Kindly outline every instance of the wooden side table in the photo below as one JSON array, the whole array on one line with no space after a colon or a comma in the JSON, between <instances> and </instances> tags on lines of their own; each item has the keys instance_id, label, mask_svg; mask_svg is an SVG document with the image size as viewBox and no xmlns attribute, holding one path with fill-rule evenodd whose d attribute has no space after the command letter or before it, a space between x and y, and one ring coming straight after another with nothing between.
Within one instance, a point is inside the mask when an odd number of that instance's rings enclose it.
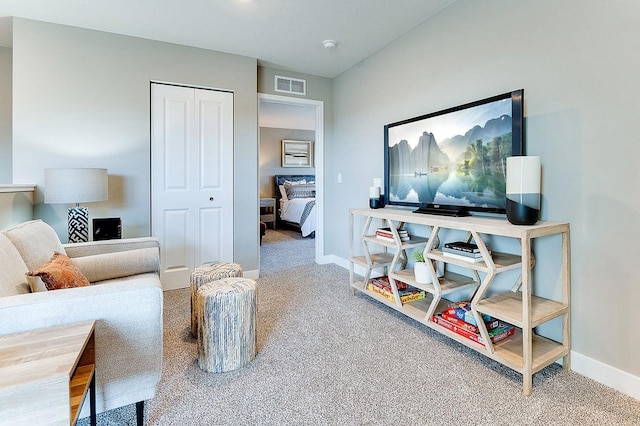
<instances>
[{"instance_id":1,"label":"wooden side table","mask_svg":"<svg viewBox=\"0 0 640 426\"><path fill-rule=\"evenodd\" d=\"M89 392L91 425L96 425L95 398L95 343L94 338L95 320L0 336L0 415L0 425L29 425L42 424L71 425L75 424L87 392Z\"/></svg>"},{"instance_id":2,"label":"wooden side table","mask_svg":"<svg viewBox=\"0 0 640 426\"><path fill-rule=\"evenodd\" d=\"M275 229L276 219L276 211L275 198L260 198L260 220L266 223L271 222L272 229Z\"/></svg>"}]
</instances>

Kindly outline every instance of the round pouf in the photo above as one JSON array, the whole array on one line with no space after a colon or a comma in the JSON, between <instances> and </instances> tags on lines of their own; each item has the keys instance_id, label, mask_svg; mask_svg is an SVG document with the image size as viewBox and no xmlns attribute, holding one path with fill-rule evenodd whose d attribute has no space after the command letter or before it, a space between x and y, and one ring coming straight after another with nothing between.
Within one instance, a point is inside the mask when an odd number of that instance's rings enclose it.
<instances>
[{"instance_id":1,"label":"round pouf","mask_svg":"<svg viewBox=\"0 0 640 426\"><path fill-rule=\"evenodd\" d=\"M197 323L196 319L197 315L196 311L197 307L195 301L197 292L200 287L201 286L208 283L230 277L243 277L243 269L238 263L220 262L219 263L205 264L194 269L190 276L191 298L191 331L193 336L197 338Z\"/></svg>"},{"instance_id":2,"label":"round pouf","mask_svg":"<svg viewBox=\"0 0 640 426\"><path fill-rule=\"evenodd\" d=\"M198 333L198 364L203 370L216 373L234 370L245 365L254 359L256 354L256 318L257 292L255 280L245 278L226 278L205 284L198 289L196 301L198 307L197 311Z\"/></svg>"}]
</instances>

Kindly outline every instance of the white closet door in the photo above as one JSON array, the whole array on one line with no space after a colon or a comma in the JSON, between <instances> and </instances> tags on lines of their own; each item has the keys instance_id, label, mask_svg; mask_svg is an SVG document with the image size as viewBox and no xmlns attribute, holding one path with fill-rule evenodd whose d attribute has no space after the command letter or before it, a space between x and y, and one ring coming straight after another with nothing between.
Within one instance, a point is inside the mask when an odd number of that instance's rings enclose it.
<instances>
[{"instance_id":1,"label":"white closet door","mask_svg":"<svg viewBox=\"0 0 640 426\"><path fill-rule=\"evenodd\" d=\"M233 93L158 84L152 84L151 145L152 197L151 201L152 235L160 239L161 247L161 281L165 290L189 286L189 276L194 268L204 263L218 261L233 261Z\"/></svg>"}]
</instances>

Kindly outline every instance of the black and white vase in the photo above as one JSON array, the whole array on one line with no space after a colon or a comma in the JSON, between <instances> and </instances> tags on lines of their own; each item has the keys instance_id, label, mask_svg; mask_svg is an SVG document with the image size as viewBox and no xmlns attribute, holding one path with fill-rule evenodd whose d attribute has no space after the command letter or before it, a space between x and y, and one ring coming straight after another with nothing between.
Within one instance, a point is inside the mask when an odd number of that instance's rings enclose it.
<instances>
[{"instance_id":1,"label":"black and white vase","mask_svg":"<svg viewBox=\"0 0 640 426\"><path fill-rule=\"evenodd\" d=\"M540 157L536 156L515 156L507 158L506 209L507 220L511 223L517 225L531 225L536 223L539 219L540 207L540 196L541 166Z\"/></svg>"}]
</instances>

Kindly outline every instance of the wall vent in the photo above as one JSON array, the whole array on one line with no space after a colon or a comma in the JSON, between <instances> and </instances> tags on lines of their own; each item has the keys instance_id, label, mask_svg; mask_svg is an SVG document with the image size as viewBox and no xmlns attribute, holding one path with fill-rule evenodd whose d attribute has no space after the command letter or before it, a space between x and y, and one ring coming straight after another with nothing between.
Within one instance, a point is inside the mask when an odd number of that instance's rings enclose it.
<instances>
[{"instance_id":1,"label":"wall vent","mask_svg":"<svg viewBox=\"0 0 640 426\"><path fill-rule=\"evenodd\" d=\"M306 95L306 80L280 76L276 75L275 78L275 91L277 92L293 94L302 95Z\"/></svg>"}]
</instances>

